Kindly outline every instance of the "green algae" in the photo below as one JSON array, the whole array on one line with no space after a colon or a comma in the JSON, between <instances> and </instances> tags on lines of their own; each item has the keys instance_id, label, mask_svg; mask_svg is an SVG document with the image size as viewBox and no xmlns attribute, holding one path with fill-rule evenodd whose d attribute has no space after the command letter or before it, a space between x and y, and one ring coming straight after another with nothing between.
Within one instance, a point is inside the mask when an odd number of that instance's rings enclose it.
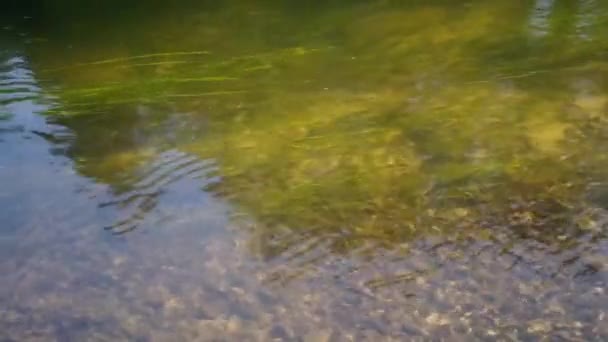
<instances>
[{"instance_id":1,"label":"green algae","mask_svg":"<svg viewBox=\"0 0 608 342\"><path fill-rule=\"evenodd\" d=\"M299 234L323 234L334 239L336 248L349 250L367 240L390 244L426 234L458 234L464 223L474 230L499 217L497 224L509 225L513 201L522 201L524 207L540 201L558 201L565 208L577 207L588 178L603 181L594 169L605 162L604 158L591 153L603 134L599 126L590 126L592 120L604 120L607 99L600 76L607 73L600 56L607 43L598 36L604 31L592 23L591 40L576 38L576 17L561 9L551 14L545 31L538 34L532 4L476 3L467 7L438 3L404 6L388 2L375 4L359 3L305 13L299 21L271 3L253 13L248 5L229 6L191 17L192 23L174 23L171 18L159 25L168 37L203 18L211 23L241 19L245 28L256 34L238 36L230 25L202 26L196 43L186 34L171 42L178 52L154 52L154 46L145 52L48 68L41 71L60 86L50 93L58 99L58 112L66 113L60 123L73 128L78 136L92 134L103 140L106 132L80 118L85 111L100 112L117 136L108 149L94 149L76 141L78 154L95 156L77 162L82 173L109 180L112 173L135 172L149 147L142 148L129 137L133 128L161 137L143 145L166 146L216 162L221 181L205 188L229 200L271 232L285 226ZM131 123L110 119L118 111L133 112L140 105L160 113ZM161 128L169 120L183 121L185 126L206 127L202 130L188 128L170 132L178 139L166 142ZM273 37L272 32L288 28L292 34L289 43L260 37ZM534 221L535 214L520 214ZM588 89L577 90L577 82Z\"/></svg>"},{"instance_id":2,"label":"green algae","mask_svg":"<svg viewBox=\"0 0 608 342\"><path fill-rule=\"evenodd\" d=\"M605 339L606 224L608 155L603 148L607 138L606 7L598 1L552 1L556 8L542 9L538 2L370 1L338 1L320 3L257 1L198 2L187 5L129 6L106 5L109 13L36 22L31 35L49 37L24 47L24 62L40 80L32 100L49 97L43 132L35 122L14 126L8 118L7 149L0 172L9 181L1 189L9 219L27 222L7 250L3 281L7 306L0 309L0 326L9 339L236 340L344 340ZM33 147L52 152L47 158L19 154ZM45 3L61 12L76 4L63 0ZM8 99L8 113L28 102Z\"/></svg>"}]
</instances>

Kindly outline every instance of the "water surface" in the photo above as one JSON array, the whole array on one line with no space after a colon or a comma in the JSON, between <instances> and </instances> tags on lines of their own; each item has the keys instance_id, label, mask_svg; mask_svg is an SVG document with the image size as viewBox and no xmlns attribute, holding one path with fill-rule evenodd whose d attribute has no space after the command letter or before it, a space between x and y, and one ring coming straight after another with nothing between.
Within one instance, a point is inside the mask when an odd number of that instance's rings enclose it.
<instances>
[{"instance_id":1,"label":"water surface","mask_svg":"<svg viewBox=\"0 0 608 342\"><path fill-rule=\"evenodd\" d=\"M294 340L299 341L398 340L607 340L605 284L608 280L608 158L604 146L608 138L608 6L600 1L455 2L451 1L331 1L321 4L286 1L160 2L108 3L88 7L67 1L38 1L7 9L0 27L0 268L0 337L7 340Z\"/></svg>"}]
</instances>

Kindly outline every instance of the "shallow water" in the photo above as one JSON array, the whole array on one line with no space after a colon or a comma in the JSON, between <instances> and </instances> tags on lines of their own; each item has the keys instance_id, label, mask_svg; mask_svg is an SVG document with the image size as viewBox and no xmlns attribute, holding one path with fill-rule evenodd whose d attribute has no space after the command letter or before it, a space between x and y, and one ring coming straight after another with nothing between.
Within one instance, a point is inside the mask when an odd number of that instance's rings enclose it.
<instances>
[{"instance_id":1,"label":"shallow water","mask_svg":"<svg viewBox=\"0 0 608 342\"><path fill-rule=\"evenodd\" d=\"M84 6L68 1L33 1L6 9L0 29L0 340L135 340L140 341L221 340L369 341L388 340L608 340L606 284L608 280L608 158L604 146L608 139L608 6L602 1L453 2L449 1L330 1L320 4L291 1L182 1L169 5L154 1Z\"/></svg>"}]
</instances>

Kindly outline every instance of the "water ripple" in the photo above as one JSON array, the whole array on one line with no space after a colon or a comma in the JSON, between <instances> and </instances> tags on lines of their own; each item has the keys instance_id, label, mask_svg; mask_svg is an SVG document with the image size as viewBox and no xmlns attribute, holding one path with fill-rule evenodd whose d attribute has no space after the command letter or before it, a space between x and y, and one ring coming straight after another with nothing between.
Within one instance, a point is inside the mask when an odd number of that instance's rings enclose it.
<instances>
[{"instance_id":1,"label":"water ripple","mask_svg":"<svg viewBox=\"0 0 608 342\"><path fill-rule=\"evenodd\" d=\"M124 234L137 228L146 218L149 213L157 208L163 194L167 192L173 184L182 181L203 178L209 178L215 169L213 164L209 161L200 159L186 153L174 150L170 150L161 154L152 162L143 167L125 181L128 185L125 190L118 192L111 200L100 203L98 208L115 208L127 214L122 218L104 228L116 235ZM200 183L198 180L193 186Z\"/></svg>"}]
</instances>

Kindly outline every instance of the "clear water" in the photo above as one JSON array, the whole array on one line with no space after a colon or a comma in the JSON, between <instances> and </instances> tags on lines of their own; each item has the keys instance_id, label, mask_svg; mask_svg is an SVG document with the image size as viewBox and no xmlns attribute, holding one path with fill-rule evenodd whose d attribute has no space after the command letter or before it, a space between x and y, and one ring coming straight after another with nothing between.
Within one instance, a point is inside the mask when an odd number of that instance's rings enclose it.
<instances>
[{"instance_id":1,"label":"clear water","mask_svg":"<svg viewBox=\"0 0 608 342\"><path fill-rule=\"evenodd\" d=\"M83 4L79 1L37 1L4 6L0 38L0 340L132 340L141 341L220 340L368 341L391 340L608 340L606 284L608 280L608 152L608 5L602 1L567 0L506 2L398 1L331 1L321 4L292 1L198 1Z\"/></svg>"}]
</instances>

